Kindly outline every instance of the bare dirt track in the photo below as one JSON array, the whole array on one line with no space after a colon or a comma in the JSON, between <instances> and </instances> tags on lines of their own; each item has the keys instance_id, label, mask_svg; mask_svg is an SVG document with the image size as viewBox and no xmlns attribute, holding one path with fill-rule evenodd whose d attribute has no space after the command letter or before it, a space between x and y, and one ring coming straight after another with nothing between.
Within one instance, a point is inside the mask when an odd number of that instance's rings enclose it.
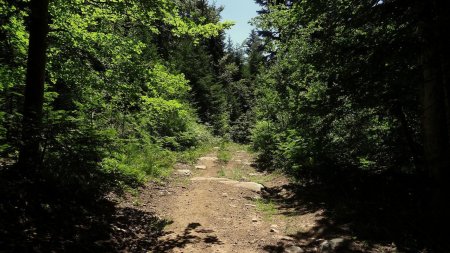
<instances>
[{"instance_id":1,"label":"bare dirt track","mask_svg":"<svg viewBox=\"0 0 450 253\"><path fill-rule=\"evenodd\" d=\"M158 213L173 220L173 224L167 227L168 234L161 238L163 251L170 249L174 252L259 252L260 247L273 239L270 233L270 223L264 221L262 214L257 211L254 200L259 198L259 193L250 189L239 187L235 185L222 182L217 177L222 166L214 159L216 155L212 154L202 159L198 162L206 166L206 170L195 170L196 177L190 183L186 190L171 197L161 198L157 205L160 209ZM223 169L232 170L235 164L239 165L250 162L247 153L236 153L229 165Z\"/></svg>"},{"instance_id":2,"label":"bare dirt track","mask_svg":"<svg viewBox=\"0 0 450 253\"><path fill-rule=\"evenodd\" d=\"M196 165L176 164L173 176L165 183L149 183L136 196L129 196L119 202L119 208L137 209L144 213L152 214L162 225L150 235L151 242L145 233L134 232L133 238L138 238L136 242L149 241L143 246L134 242L122 248L121 252L172 252L176 253L187 252L249 252L291 253L312 252L318 253L357 252L418 252L416 251L399 251L395 243L388 241L360 239L356 229L366 226L371 232L374 227L366 219L361 223L352 223L356 217L351 204L342 210L344 219L337 219L332 211L334 207L342 205L342 198L325 199L320 196L321 192L294 184L280 173L260 171L253 166L253 155L237 146L229 152L230 156L226 162L218 160L218 148L199 159ZM137 228L145 227L145 224L134 224ZM130 226L121 226L125 230L129 230ZM331 192L332 196L339 196Z\"/></svg>"},{"instance_id":3,"label":"bare dirt track","mask_svg":"<svg viewBox=\"0 0 450 253\"><path fill-rule=\"evenodd\" d=\"M196 166L191 168L192 174L187 171L187 166L179 165L171 182L163 186L152 185L149 189L144 190L138 200L141 207L155 213L169 223L152 252L301 252L294 239L283 235L289 232L298 229L283 215L278 214L273 203L262 199L265 190L261 188L263 183L266 186L283 185L288 183L284 176L265 173L256 171L252 166L253 157L247 151L239 150L232 154L231 160L226 163L218 161L216 152L211 153L199 159ZM309 214L303 217L303 225L314 222L317 214ZM276 245L271 248L267 245Z\"/></svg>"}]
</instances>

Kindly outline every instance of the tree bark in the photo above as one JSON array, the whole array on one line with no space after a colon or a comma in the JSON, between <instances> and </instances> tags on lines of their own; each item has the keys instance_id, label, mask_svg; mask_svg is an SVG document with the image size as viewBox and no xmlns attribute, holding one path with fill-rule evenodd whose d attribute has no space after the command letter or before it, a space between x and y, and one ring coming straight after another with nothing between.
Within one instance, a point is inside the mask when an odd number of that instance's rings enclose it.
<instances>
[{"instance_id":1,"label":"tree bark","mask_svg":"<svg viewBox=\"0 0 450 253\"><path fill-rule=\"evenodd\" d=\"M19 156L19 165L22 170L26 172L36 172L40 165L41 161L40 149L42 126L42 117L44 92L46 57L48 28L48 14L49 0L31 0L30 5L31 12L30 17L30 31L28 55L25 92L24 99L23 117L22 128L22 145Z\"/></svg>"},{"instance_id":2,"label":"tree bark","mask_svg":"<svg viewBox=\"0 0 450 253\"><path fill-rule=\"evenodd\" d=\"M443 1L439 7L438 21L440 24L439 28L440 30L440 34L444 34L448 36L442 36L441 39L442 51L440 55L441 56L441 60L443 76L443 80L445 91L446 102L447 114L447 123L450 127L450 45L450 37L447 35L450 30L450 1Z\"/></svg>"},{"instance_id":3,"label":"tree bark","mask_svg":"<svg viewBox=\"0 0 450 253\"><path fill-rule=\"evenodd\" d=\"M444 98L444 89L441 70L439 62L437 59L436 54L432 48L427 48L422 55L424 81L423 90L423 118L424 140L425 155L428 168L431 176L438 182L442 181L445 172L448 168L450 155L448 152L448 128L446 118L446 107Z\"/></svg>"},{"instance_id":4,"label":"tree bark","mask_svg":"<svg viewBox=\"0 0 450 253\"><path fill-rule=\"evenodd\" d=\"M425 159L428 171L433 184L433 190L430 203L432 232L433 240L437 241L438 248L443 246L446 239L441 231L442 228L448 227L448 220L447 216L449 211L447 204L449 196L448 192L449 188L450 152L449 135L447 119L448 111L445 94L446 88L446 74L443 67L448 59L441 57L448 46L443 44L445 40L446 34L442 28L445 27L442 14L447 15L443 9L449 7L445 0L435 0L431 1L418 1L419 12L421 16L420 34L423 40L423 44L420 62L422 66L424 80L422 90L423 122L424 144L424 149Z\"/></svg>"},{"instance_id":5,"label":"tree bark","mask_svg":"<svg viewBox=\"0 0 450 253\"><path fill-rule=\"evenodd\" d=\"M417 173L423 173L423 165L422 163L420 153L421 155L420 149L418 144L414 141L413 134L409 126L408 121L406 117L403 109L401 105L400 104L396 104L393 109L395 117L400 121L401 126L401 130L404 137L408 146L413 162L415 168L414 168Z\"/></svg>"}]
</instances>

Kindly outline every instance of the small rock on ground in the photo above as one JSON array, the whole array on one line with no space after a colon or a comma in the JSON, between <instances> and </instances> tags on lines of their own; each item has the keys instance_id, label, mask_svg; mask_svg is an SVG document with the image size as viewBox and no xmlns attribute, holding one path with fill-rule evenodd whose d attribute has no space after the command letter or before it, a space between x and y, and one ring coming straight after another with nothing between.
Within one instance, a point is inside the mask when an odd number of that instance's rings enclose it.
<instances>
[{"instance_id":1,"label":"small rock on ground","mask_svg":"<svg viewBox=\"0 0 450 253\"><path fill-rule=\"evenodd\" d=\"M332 253L334 252L341 247L342 247L345 241L343 238L333 238L335 239L327 240L326 240L320 244L319 251L321 253Z\"/></svg>"},{"instance_id":2,"label":"small rock on ground","mask_svg":"<svg viewBox=\"0 0 450 253\"><path fill-rule=\"evenodd\" d=\"M271 227L270 232L275 233L279 233L279 231L277 229L273 228L272 229Z\"/></svg>"},{"instance_id":3,"label":"small rock on ground","mask_svg":"<svg viewBox=\"0 0 450 253\"><path fill-rule=\"evenodd\" d=\"M218 181L218 182L234 186L251 190L255 192L261 192L264 187L263 185L258 183L252 182L244 182L236 181L224 178L206 177L195 177L190 180L195 181Z\"/></svg>"},{"instance_id":4,"label":"small rock on ground","mask_svg":"<svg viewBox=\"0 0 450 253\"><path fill-rule=\"evenodd\" d=\"M252 182L240 182L235 185L238 187L244 188L257 192L261 192L264 187L264 186L258 183Z\"/></svg>"},{"instance_id":5,"label":"small rock on ground","mask_svg":"<svg viewBox=\"0 0 450 253\"><path fill-rule=\"evenodd\" d=\"M207 166L205 165L197 165L196 164L195 169L204 170L208 169L207 168Z\"/></svg>"},{"instance_id":6,"label":"small rock on ground","mask_svg":"<svg viewBox=\"0 0 450 253\"><path fill-rule=\"evenodd\" d=\"M294 242L295 240L294 238L287 236L281 235L277 235L273 237L276 239L282 241L290 242Z\"/></svg>"},{"instance_id":7,"label":"small rock on ground","mask_svg":"<svg viewBox=\"0 0 450 253\"><path fill-rule=\"evenodd\" d=\"M303 249L298 246L292 245L294 246L289 246L285 248L284 253L303 253L304 251Z\"/></svg>"},{"instance_id":8,"label":"small rock on ground","mask_svg":"<svg viewBox=\"0 0 450 253\"><path fill-rule=\"evenodd\" d=\"M279 234L277 233L279 233L278 226L274 224L270 226L270 232L275 233Z\"/></svg>"},{"instance_id":9,"label":"small rock on ground","mask_svg":"<svg viewBox=\"0 0 450 253\"><path fill-rule=\"evenodd\" d=\"M216 157L200 157L199 160L202 161L216 161L219 159Z\"/></svg>"},{"instance_id":10,"label":"small rock on ground","mask_svg":"<svg viewBox=\"0 0 450 253\"><path fill-rule=\"evenodd\" d=\"M179 175L184 176L188 176L192 175L192 172L189 170L177 170L176 174Z\"/></svg>"},{"instance_id":11,"label":"small rock on ground","mask_svg":"<svg viewBox=\"0 0 450 253\"><path fill-rule=\"evenodd\" d=\"M194 177L190 179L192 180L190 181L217 181L221 182L226 181L232 181L226 178L222 178L210 177Z\"/></svg>"}]
</instances>

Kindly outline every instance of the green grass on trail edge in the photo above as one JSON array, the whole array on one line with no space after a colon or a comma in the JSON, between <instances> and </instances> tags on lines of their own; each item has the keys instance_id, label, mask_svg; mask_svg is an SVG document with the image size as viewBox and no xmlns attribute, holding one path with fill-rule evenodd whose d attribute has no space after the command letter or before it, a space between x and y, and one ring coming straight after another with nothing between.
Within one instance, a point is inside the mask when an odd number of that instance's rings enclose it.
<instances>
[{"instance_id":1,"label":"green grass on trail edge","mask_svg":"<svg viewBox=\"0 0 450 253\"><path fill-rule=\"evenodd\" d=\"M256 199L258 200L255 200L256 209L263 214L264 219L268 221L271 221L273 217L273 216L277 214L277 208L274 202L270 200L260 199Z\"/></svg>"},{"instance_id":2,"label":"green grass on trail edge","mask_svg":"<svg viewBox=\"0 0 450 253\"><path fill-rule=\"evenodd\" d=\"M219 140L215 140L208 142L201 145L192 149L187 150L180 152L175 152L176 154L176 162L181 163L183 163L191 165L195 164L200 157L208 153L213 151L214 147L218 146L220 142Z\"/></svg>"},{"instance_id":3,"label":"green grass on trail edge","mask_svg":"<svg viewBox=\"0 0 450 253\"><path fill-rule=\"evenodd\" d=\"M129 192L148 182L160 183L169 179L172 174L175 163L181 163L190 165L194 165L200 157L213 152L217 152L220 163L225 164L231 160L233 153L242 150L248 151L246 146L226 141L219 138L214 138L194 148L183 151L171 151L155 148L150 146L139 149L134 149L124 150L123 154L119 154L113 159L108 159L105 166L109 166L108 171L121 173L126 180L118 182L119 188Z\"/></svg>"},{"instance_id":4,"label":"green grass on trail edge","mask_svg":"<svg viewBox=\"0 0 450 253\"><path fill-rule=\"evenodd\" d=\"M249 146L240 144L227 141L224 141L220 143L219 149L217 154L219 162L223 164L224 164L228 163L231 159L234 152L241 150L243 150L247 152L250 152L248 147Z\"/></svg>"},{"instance_id":5,"label":"green grass on trail edge","mask_svg":"<svg viewBox=\"0 0 450 253\"><path fill-rule=\"evenodd\" d=\"M219 139L213 139L189 150L181 151L153 150L153 154L142 153L136 154L127 154L127 159L124 159L125 162L119 162L116 167L120 167L119 171L138 183L130 185L126 182L119 182L120 187L124 189L135 188L147 182L161 182L167 180L172 175L173 167L176 163L182 163L191 165L195 164L200 157L210 152L213 152L214 148L220 144L221 140ZM148 164L154 165L150 169Z\"/></svg>"}]
</instances>

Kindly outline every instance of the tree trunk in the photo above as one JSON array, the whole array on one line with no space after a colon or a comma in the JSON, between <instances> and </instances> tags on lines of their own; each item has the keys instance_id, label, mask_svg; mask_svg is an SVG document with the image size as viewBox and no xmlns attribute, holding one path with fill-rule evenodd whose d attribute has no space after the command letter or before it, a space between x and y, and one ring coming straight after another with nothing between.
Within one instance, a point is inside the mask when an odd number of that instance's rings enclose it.
<instances>
[{"instance_id":1,"label":"tree trunk","mask_svg":"<svg viewBox=\"0 0 450 253\"><path fill-rule=\"evenodd\" d=\"M421 57L421 63L423 70L423 76L424 80L422 90L423 121L424 147L425 160L430 177L433 183L433 190L431 198L431 215L432 235L437 242L438 248L443 246L446 239L440 229L448 226L448 209L447 204L448 200L450 160L449 135L447 120L447 111L445 91L446 74L443 68L446 60L441 55L445 52L448 45L443 45L446 35L442 28L444 27L442 14L447 15L442 9L449 5L443 0L435 0L433 1L422 1L418 6L421 14L421 21L420 32L423 39L423 45Z\"/></svg>"},{"instance_id":2,"label":"tree trunk","mask_svg":"<svg viewBox=\"0 0 450 253\"><path fill-rule=\"evenodd\" d=\"M447 123L450 127L450 45L450 37L447 35L450 30L450 1L445 1L440 4L439 9L439 20L438 20L440 24L439 28L440 30L440 34L444 34L448 36L441 36L442 51L440 55L441 56L441 60L443 76L443 81L445 89L446 102L447 114Z\"/></svg>"},{"instance_id":3,"label":"tree trunk","mask_svg":"<svg viewBox=\"0 0 450 253\"><path fill-rule=\"evenodd\" d=\"M400 121L402 133L405 139L407 144L412 158L416 173L422 173L424 172L420 154L421 154L421 152L418 144L414 141L413 134L410 128L406 117L402 107L400 104L396 104L393 109L394 114L396 118Z\"/></svg>"},{"instance_id":4,"label":"tree trunk","mask_svg":"<svg viewBox=\"0 0 450 253\"><path fill-rule=\"evenodd\" d=\"M423 119L425 155L428 168L432 177L438 181L442 181L445 172L448 168L449 163L448 144L448 131L446 119L446 107L444 97L444 89L441 70L439 62L437 59L436 54L432 48L427 48L422 55L423 71L424 75L423 96Z\"/></svg>"},{"instance_id":5,"label":"tree trunk","mask_svg":"<svg viewBox=\"0 0 450 253\"><path fill-rule=\"evenodd\" d=\"M31 0L30 5L31 12L30 17L30 33L28 55L25 92L24 101L22 129L22 147L19 156L19 165L22 170L28 173L36 172L41 162L40 152L42 116L44 91L46 56L48 27L48 12L49 0Z\"/></svg>"}]
</instances>

